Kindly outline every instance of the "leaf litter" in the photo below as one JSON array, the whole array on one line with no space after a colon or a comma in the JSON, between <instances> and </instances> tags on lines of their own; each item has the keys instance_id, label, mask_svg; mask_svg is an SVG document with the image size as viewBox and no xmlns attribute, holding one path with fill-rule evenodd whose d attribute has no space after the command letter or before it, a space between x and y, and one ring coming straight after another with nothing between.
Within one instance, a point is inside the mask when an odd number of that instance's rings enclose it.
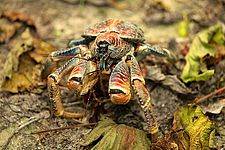
<instances>
[{"instance_id":1,"label":"leaf litter","mask_svg":"<svg viewBox=\"0 0 225 150\"><path fill-rule=\"evenodd\" d=\"M30 32L34 31L26 25L34 26L32 19L28 15L16 12L7 11L3 13L3 16L10 18L11 21L17 21L21 22L21 21L26 23L24 31L13 40L12 40L10 49L11 49L7 57L3 70L3 80L1 84L1 88L6 91L14 93L22 92L23 91L27 91L40 92L40 89L45 86L45 82L41 78L42 65L45 59L45 55L46 55L55 50L53 46L45 42L40 39L33 33ZM5 37L7 40L11 37Z\"/></svg>"},{"instance_id":2,"label":"leaf litter","mask_svg":"<svg viewBox=\"0 0 225 150\"><path fill-rule=\"evenodd\" d=\"M136 150L143 149L141 150L149 149L153 150L168 149L174 149L189 150L187 149L198 150L217 148L214 141L215 131L215 124L211 121L204 115L200 106L189 104L178 109L174 114L173 126L168 133L163 136L162 138L158 139L156 143L151 143L147 137L144 131L131 127L127 126L123 124L117 124L109 118L102 116L96 127L92 130L80 144L86 146L93 144L92 150Z\"/></svg>"}]
</instances>

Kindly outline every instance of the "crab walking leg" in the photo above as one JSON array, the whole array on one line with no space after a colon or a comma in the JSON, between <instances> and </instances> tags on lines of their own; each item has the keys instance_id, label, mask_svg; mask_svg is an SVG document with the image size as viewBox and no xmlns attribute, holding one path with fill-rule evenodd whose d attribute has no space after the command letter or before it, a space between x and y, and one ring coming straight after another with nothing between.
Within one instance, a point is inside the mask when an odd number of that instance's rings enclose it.
<instances>
[{"instance_id":1,"label":"crab walking leg","mask_svg":"<svg viewBox=\"0 0 225 150\"><path fill-rule=\"evenodd\" d=\"M110 97L111 101L116 104L124 104L128 103L131 97L130 82L130 76L128 67L126 63L122 60L116 65L112 72L110 76L109 83L109 90L108 90Z\"/></svg>"},{"instance_id":2,"label":"crab walking leg","mask_svg":"<svg viewBox=\"0 0 225 150\"><path fill-rule=\"evenodd\" d=\"M151 134L151 138L153 142L155 142L157 138L158 134L158 127L156 119L154 113L154 109L151 103L151 101L150 96L148 91L144 85L140 80L134 80L133 83L133 87L139 99L139 102L144 113L148 126L149 133Z\"/></svg>"},{"instance_id":3,"label":"crab walking leg","mask_svg":"<svg viewBox=\"0 0 225 150\"><path fill-rule=\"evenodd\" d=\"M162 48L156 45L150 46L152 45L146 44L139 44L136 49L136 53L137 52L140 54L148 55L151 54L161 56L165 56L171 59L174 59L175 56L168 50L164 48Z\"/></svg>"},{"instance_id":4,"label":"crab walking leg","mask_svg":"<svg viewBox=\"0 0 225 150\"><path fill-rule=\"evenodd\" d=\"M68 59L69 56L70 58L77 55L81 53L81 49L83 45L79 45L81 46L75 46L61 50L62 51L57 51L50 53L48 57L51 59L53 60L51 61L56 61ZM86 47L86 45L83 46Z\"/></svg>"},{"instance_id":5,"label":"crab walking leg","mask_svg":"<svg viewBox=\"0 0 225 150\"><path fill-rule=\"evenodd\" d=\"M85 45L81 45L79 46L73 47L65 49L61 51L57 51L50 53L46 60L44 65L44 69L42 74L43 78L46 78L50 73L51 72L56 68L57 64L56 62L62 60L70 59L75 56L81 53L81 51Z\"/></svg>"},{"instance_id":6,"label":"crab walking leg","mask_svg":"<svg viewBox=\"0 0 225 150\"><path fill-rule=\"evenodd\" d=\"M149 133L151 134L152 140L153 141L155 141L157 139L158 127L156 119L154 113L153 107L151 103L150 95L148 91L145 86L145 81L142 75L141 70L136 59L133 55L129 54L131 55L127 55L127 59L128 58L127 62L130 68L131 80L132 85L136 95L138 96L139 103L144 113L148 126Z\"/></svg>"},{"instance_id":7,"label":"crab walking leg","mask_svg":"<svg viewBox=\"0 0 225 150\"><path fill-rule=\"evenodd\" d=\"M59 85L58 84L60 81L62 76L68 73L79 61L79 59L77 58L73 58L68 61L61 67L59 68L54 72L48 76L48 92L49 96L53 103L54 107L54 113L56 116L71 117L77 118L81 117L85 115L85 113L76 113L66 112L64 109L61 98L60 94L61 94Z\"/></svg>"}]
</instances>

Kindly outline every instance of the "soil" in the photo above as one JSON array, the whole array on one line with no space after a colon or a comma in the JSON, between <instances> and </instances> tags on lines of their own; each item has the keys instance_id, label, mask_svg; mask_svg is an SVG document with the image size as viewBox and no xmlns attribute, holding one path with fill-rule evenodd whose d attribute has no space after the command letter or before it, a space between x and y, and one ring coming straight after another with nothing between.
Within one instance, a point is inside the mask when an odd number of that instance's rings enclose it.
<instances>
[{"instance_id":1,"label":"soil","mask_svg":"<svg viewBox=\"0 0 225 150\"><path fill-rule=\"evenodd\" d=\"M112 0L104 1L99 0L95 2L78 0L41 0L37 1L33 0L1 0L0 11L7 10L11 10L20 11L31 15L34 20L38 33L42 39L52 44L59 49L66 47L69 40L74 39L81 39L80 35L82 34L86 27L108 18L117 18L135 23L144 31L147 42L174 49L174 53L179 55L178 68L176 68L167 61L161 58L154 61L154 65L157 64L162 68L163 73L180 75L182 67L184 63L184 56L181 55L181 49L183 49L185 44L190 46L191 37L183 39L178 37L177 30L174 24L170 25L160 24L160 22L151 24L151 14L149 14L149 4L148 0L143 1L139 0L135 0L131 2L127 0L116 2L116 6ZM49 99L47 93L47 89L44 89L42 93L38 94L25 92L14 94L4 91L0 91L0 133L4 136L4 132L9 133L0 139L0 149L91 149L86 147L82 147L79 143L91 130L90 126L71 129L53 131L35 134L37 132L51 129L76 125L81 122L86 122L85 118L80 120L55 117L51 115ZM172 125L174 111L180 107L191 102L197 97L203 96L221 87L225 86L225 82L219 82L219 79L225 79L225 60L221 60L215 67L216 73L211 79L205 82L193 83L186 85L194 92L190 94L179 94L173 91L169 87L148 79L146 79L146 84L151 94L152 101L160 128L161 135L169 130ZM145 124L140 114L140 108L134 99L127 106L120 106L112 104L109 100L105 99L105 103L104 107L107 111L106 114L111 117L118 123L122 123L142 129ZM224 109L218 114L207 114L215 123L217 129L216 142L218 149L225 149L225 111ZM68 109L75 111L81 111L86 109L81 100L76 98L69 90L63 89L62 95L64 103ZM0 47L0 68L2 69L8 52L10 51L6 44L1 44ZM218 100L225 98L225 94L221 93L219 96L215 96L206 100L205 102L201 103L202 107L208 106L214 103ZM196 22L193 26L192 34L207 26L207 22L203 26ZM218 21L223 21L217 13ZM224 2L221 1L222 6L224 10ZM31 122L23 127L29 120ZM147 61L149 65L153 65Z\"/></svg>"}]
</instances>

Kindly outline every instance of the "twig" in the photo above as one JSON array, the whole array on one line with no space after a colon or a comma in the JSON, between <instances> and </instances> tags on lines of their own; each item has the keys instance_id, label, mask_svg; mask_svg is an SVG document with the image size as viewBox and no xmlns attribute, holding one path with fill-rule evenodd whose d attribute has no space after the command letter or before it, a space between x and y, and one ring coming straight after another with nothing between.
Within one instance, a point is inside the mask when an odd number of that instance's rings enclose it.
<instances>
[{"instance_id":1,"label":"twig","mask_svg":"<svg viewBox=\"0 0 225 150\"><path fill-rule=\"evenodd\" d=\"M64 107L68 107L81 104L84 102L81 101L75 101L77 102L72 102L64 105Z\"/></svg>"},{"instance_id":2,"label":"twig","mask_svg":"<svg viewBox=\"0 0 225 150\"><path fill-rule=\"evenodd\" d=\"M97 124L95 123L86 123L82 124L71 126L56 128L42 131L34 132L31 134L37 134L49 132L63 130L68 129L72 129L80 127L88 126L92 126Z\"/></svg>"},{"instance_id":3,"label":"twig","mask_svg":"<svg viewBox=\"0 0 225 150\"><path fill-rule=\"evenodd\" d=\"M218 89L213 92L206 95L200 98L196 98L194 101L195 105L196 104L200 103L209 98L219 93L225 92L225 87L221 87L223 88Z\"/></svg>"}]
</instances>

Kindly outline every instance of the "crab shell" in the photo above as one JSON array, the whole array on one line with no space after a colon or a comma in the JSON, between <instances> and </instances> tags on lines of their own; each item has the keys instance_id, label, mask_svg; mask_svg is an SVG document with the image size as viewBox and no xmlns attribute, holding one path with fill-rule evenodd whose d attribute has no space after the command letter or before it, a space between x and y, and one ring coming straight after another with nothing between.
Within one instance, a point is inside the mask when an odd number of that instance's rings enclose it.
<instances>
[{"instance_id":1,"label":"crab shell","mask_svg":"<svg viewBox=\"0 0 225 150\"><path fill-rule=\"evenodd\" d=\"M115 19L108 19L108 20L98 23L93 26L88 28L81 36L86 39L92 39L97 37L100 33L107 32L114 32L118 33L120 38L136 43L142 42L146 39L144 39L144 34L142 30L134 24L122 21L123 20Z\"/></svg>"}]
</instances>

